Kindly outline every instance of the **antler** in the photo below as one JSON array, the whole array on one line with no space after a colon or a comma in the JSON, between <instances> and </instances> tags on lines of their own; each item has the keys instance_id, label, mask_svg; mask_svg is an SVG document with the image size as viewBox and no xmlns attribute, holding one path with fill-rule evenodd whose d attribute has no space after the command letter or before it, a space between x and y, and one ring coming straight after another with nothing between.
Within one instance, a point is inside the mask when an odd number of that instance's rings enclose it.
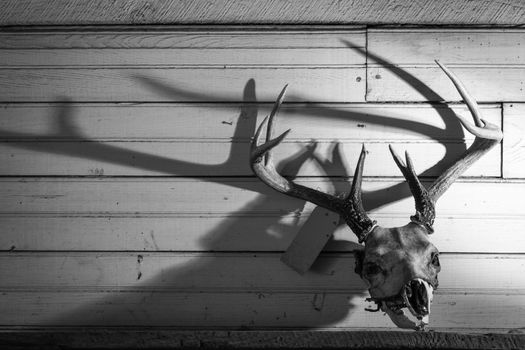
<instances>
[{"instance_id":1,"label":"antler","mask_svg":"<svg viewBox=\"0 0 525 350\"><path fill-rule=\"evenodd\" d=\"M308 201L337 213L343 218L357 236L360 242L365 241L367 236L373 229L376 225L376 222L371 220L366 213L363 207L361 199L361 187L363 166L366 155L366 150L364 146L361 152L354 176L350 193L344 198L337 197L296 183L285 178L278 173L272 160L272 149L282 142L291 129L286 131L276 138L272 139L273 127L273 122L280 106L282 104L287 87L287 84L282 90L276 101L269 117L265 118L257 130L251 144L250 164L255 174L266 184L272 188L286 195ZM268 124L265 143L259 145L259 140L264 126L268 121Z\"/></svg>"},{"instance_id":2,"label":"antler","mask_svg":"<svg viewBox=\"0 0 525 350\"><path fill-rule=\"evenodd\" d=\"M395 161L408 183L416 203L416 214L410 218L414 222L424 225L431 234L433 231L432 227L435 216L435 203L444 192L476 161L501 141L503 137L503 133L496 125L489 123L482 119L480 110L476 102L468 92L457 76L437 60L435 61L450 79L467 105L473 117L474 125L458 114L457 117L461 123L469 132L476 137L472 145L432 183L428 190L421 184L416 174L408 153L406 153L406 166L390 145L390 149Z\"/></svg>"}]
</instances>

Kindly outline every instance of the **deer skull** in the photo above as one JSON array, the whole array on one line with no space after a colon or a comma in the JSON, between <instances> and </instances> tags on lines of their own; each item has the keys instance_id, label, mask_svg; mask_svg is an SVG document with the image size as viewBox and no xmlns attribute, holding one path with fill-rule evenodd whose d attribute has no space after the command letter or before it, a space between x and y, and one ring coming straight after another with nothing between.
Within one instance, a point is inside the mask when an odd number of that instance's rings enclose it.
<instances>
[{"instance_id":1,"label":"deer skull","mask_svg":"<svg viewBox=\"0 0 525 350\"><path fill-rule=\"evenodd\" d=\"M274 189L287 195L309 201L339 214L357 236L360 243L364 243L364 250L356 254L356 271L367 284L370 295L369 300L377 304L377 309L369 311L385 311L396 325L403 328L424 329L428 321L433 292L438 286L438 274L440 270L438 250L429 240L429 235L433 233L436 201L465 170L484 154L501 141L503 137L502 131L496 126L481 119L481 114L477 104L459 80L448 68L436 61L455 86L472 114L474 126L458 114L458 119L465 128L476 137L472 145L435 180L428 189L421 184L414 169L410 156L406 153L404 162L390 146L390 150L395 162L406 179L416 204L416 212L406 226L390 228L381 227L368 217L361 202L361 182L366 151L364 145L355 171L350 193L345 196L335 196L297 184L281 176L277 171L272 161L271 150L281 142L290 130L288 130L276 138L272 138L273 120L283 100L287 85L283 88L269 117L261 123L252 141L250 161L254 173L265 183ZM267 121L266 143L259 145L260 136ZM407 308L417 321L412 320L403 313L402 308Z\"/></svg>"}]
</instances>

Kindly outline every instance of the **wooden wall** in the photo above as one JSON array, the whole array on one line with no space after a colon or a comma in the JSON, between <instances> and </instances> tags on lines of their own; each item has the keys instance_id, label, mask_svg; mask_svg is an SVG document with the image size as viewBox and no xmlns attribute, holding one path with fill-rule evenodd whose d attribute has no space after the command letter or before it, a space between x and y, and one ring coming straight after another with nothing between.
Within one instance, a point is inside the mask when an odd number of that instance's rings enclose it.
<instances>
[{"instance_id":1,"label":"wooden wall","mask_svg":"<svg viewBox=\"0 0 525 350\"><path fill-rule=\"evenodd\" d=\"M470 169L439 201L434 242L442 252L442 270L430 320L433 329L503 332L525 326L525 207L525 148L523 138L525 126L525 29L372 28L364 26L310 27L167 27L5 27L0 33L0 310L0 326L165 326L181 328L262 329L314 328L319 329L394 329L386 315L365 312L366 287L353 272L355 237L333 216L306 203L277 194L254 178L248 165L248 145L255 128L267 114L284 83L291 85L276 128L294 130L276 153L282 172L309 186L333 192L348 190L347 175L352 174L362 142L370 152L365 166L364 201L369 213L384 226L404 225L413 211L413 201L388 152L388 143L410 151L419 172L429 181L472 142L453 115L469 115L456 91L432 61L437 58L454 70L481 104L486 119L504 128L505 141ZM298 232L314 230L335 236L311 270L302 277L282 263L279 258Z\"/></svg>"}]
</instances>

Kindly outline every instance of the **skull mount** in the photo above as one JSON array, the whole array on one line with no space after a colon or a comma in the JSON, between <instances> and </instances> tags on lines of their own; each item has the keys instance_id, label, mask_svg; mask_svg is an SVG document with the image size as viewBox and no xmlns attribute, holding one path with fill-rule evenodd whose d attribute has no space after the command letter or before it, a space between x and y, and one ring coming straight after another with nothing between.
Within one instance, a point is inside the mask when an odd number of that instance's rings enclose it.
<instances>
[{"instance_id":1,"label":"skull mount","mask_svg":"<svg viewBox=\"0 0 525 350\"><path fill-rule=\"evenodd\" d=\"M436 61L445 74L450 78L472 114L473 124L461 116L456 115L460 122L475 138L473 144L460 156L427 188L420 182L408 153L405 154L406 164L390 145L393 159L405 178L415 201L416 211L407 225L401 227L387 228L382 227L368 217L361 200L361 185L364 162L367 151L363 146L356 168L350 193L343 197L334 196L296 183L283 177L278 173L272 160L272 149L281 143L290 130L288 130L276 138L272 138L273 128L273 121L283 101L287 86L284 87L277 99L269 117L264 120L257 130L251 144L250 163L253 171L260 180L277 191L287 195L311 202L339 214L357 236L360 243L364 243L364 249L356 254L356 271L367 285L371 297L367 300L377 303L377 308L369 311L384 310L398 327L422 330L428 323L433 292L438 286L438 275L440 271L439 252L429 239L429 235L433 233L433 226L435 215L435 203L444 192L476 161L502 140L504 134L498 127L481 119L479 107L456 76L448 68ZM259 140L265 123L268 122L265 143L259 145ZM417 320L412 320L403 314L402 308L407 308Z\"/></svg>"}]
</instances>

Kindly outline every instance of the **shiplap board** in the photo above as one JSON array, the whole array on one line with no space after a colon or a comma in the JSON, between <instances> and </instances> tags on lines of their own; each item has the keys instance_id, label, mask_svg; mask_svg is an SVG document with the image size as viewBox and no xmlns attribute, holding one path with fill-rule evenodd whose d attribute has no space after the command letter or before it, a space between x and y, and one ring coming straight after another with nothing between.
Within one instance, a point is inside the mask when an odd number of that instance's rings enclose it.
<instances>
[{"instance_id":1,"label":"shiplap board","mask_svg":"<svg viewBox=\"0 0 525 350\"><path fill-rule=\"evenodd\" d=\"M58 215L0 215L0 226L2 230L0 237L0 250L9 251L155 251L249 251L255 252L268 251L282 252L287 249L295 236L303 229L310 229L314 223L307 212L301 215L277 215L261 216L257 215L219 216L148 215L121 216L109 213L104 216ZM463 217L458 214L451 216L442 216L439 212L434 226L435 232L430 238L434 245L442 252L491 253L525 253L525 216L503 216ZM357 238L346 225L333 222L320 230L318 234L332 233L334 238L323 248L327 251L351 251L357 248ZM407 223L412 212L395 216L372 214L373 218L386 227L402 226Z\"/></svg>"},{"instance_id":2,"label":"shiplap board","mask_svg":"<svg viewBox=\"0 0 525 350\"><path fill-rule=\"evenodd\" d=\"M270 112L273 104L250 103L172 103L109 103L32 103L0 104L0 139L13 141L20 140L68 140L85 139L98 141L111 140L151 140L203 139L208 140L232 139L238 141L251 140L257 126ZM276 133L291 128L293 132L287 136L287 140L313 139L318 140L350 140L354 141L381 140L398 142L404 140L473 140L472 135L459 126L456 114L470 119L470 113L465 105L417 104L285 104L281 106L276 122ZM501 109L499 105L480 105L481 110L488 121L500 125Z\"/></svg>"},{"instance_id":3,"label":"shiplap board","mask_svg":"<svg viewBox=\"0 0 525 350\"><path fill-rule=\"evenodd\" d=\"M505 140L503 144L503 176L507 178L525 178L525 104L511 103L513 104L504 104L504 122Z\"/></svg>"},{"instance_id":4,"label":"shiplap board","mask_svg":"<svg viewBox=\"0 0 525 350\"><path fill-rule=\"evenodd\" d=\"M362 52L365 48L365 31L360 29L329 32L317 31L272 31L236 30L219 32L168 30L156 30L144 32L111 30L94 32L88 30L77 32L26 32L22 33L5 31L0 33L0 49L4 49L0 58L0 68L59 67L138 67L142 66L151 67L229 67L264 66L299 66L316 67L339 66L361 66L365 64L365 58ZM348 45L342 38L352 43Z\"/></svg>"},{"instance_id":5,"label":"shiplap board","mask_svg":"<svg viewBox=\"0 0 525 350\"><path fill-rule=\"evenodd\" d=\"M16 104L3 106L0 112L0 140L9 141L0 143L0 175L168 175L199 176L211 174L219 176L252 175L248 162L249 142L257 126L269 112L269 105L165 104L120 105L78 104ZM399 151L408 150L415 161L418 171L427 176L438 176L446 164L464 152L464 139L470 144L474 137L462 128L455 117L455 113L468 117L469 113L464 105L352 105L329 104L325 105L293 105L283 106L276 131L294 130L276 150L276 162L287 160L281 163L285 175L352 175L362 143L366 144L369 154L365 168L365 176L399 176L400 172L391 159L387 144L394 143ZM498 146L466 172L465 176L500 176L500 148ZM493 104L482 107L486 120L501 126L501 109ZM316 146L314 151L308 150L314 142ZM439 163L444 157L447 161Z\"/></svg>"},{"instance_id":6,"label":"shiplap board","mask_svg":"<svg viewBox=\"0 0 525 350\"><path fill-rule=\"evenodd\" d=\"M68 214L96 215L111 213L126 215L169 214L225 214L230 215L255 213L259 215L284 214L297 211L309 212L313 207L303 201L280 194L269 188L259 180L254 178L211 178L207 179L163 178L134 179L108 178L93 179L85 178L0 178L0 214ZM459 180L441 197L437 204L437 212L442 216L482 217L486 215L497 216L523 216L523 209L508 198L523 198L525 189L521 180L474 180ZM412 197L407 197L408 193L405 184L398 185L402 180L382 179L364 179L363 186L365 207L375 209L371 211L389 215L412 214L414 206ZM350 186L346 180L309 178L297 180L300 184L331 193L337 188L339 192Z\"/></svg>"},{"instance_id":7,"label":"shiplap board","mask_svg":"<svg viewBox=\"0 0 525 350\"><path fill-rule=\"evenodd\" d=\"M29 249L69 250L121 250L256 251L283 251L300 229L308 229L313 223L308 222L313 205L276 193L256 179L240 179L218 178L207 181L184 179L13 179L3 178L0 187L2 216L0 220L5 233L1 236L1 247L5 250ZM522 208L513 204L508 198L520 198L524 185L518 181L462 181L454 185L438 202L436 233L431 239L443 252L525 252L525 241L521 234L525 224ZM414 205L406 185L393 181L364 179L364 205L373 211L369 214L383 226L405 225L414 211ZM326 227L326 233L334 233L335 241L326 249L334 251L346 251L355 249L355 238L348 228L338 227L337 221ZM333 185L340 190L348 189L348 183L341 180L301 180L304 185L333 191ZM490 237L501 231L505 232L497 237L498 245Z\"/></svg>"},{"instance_id":8,"label":"shiplap board","mask_svg":"<svg viewBox=\"0 0 525 350\"><path fill-rule=\"evenodd\" d=\"M87 2L77 1L64 6L60 0L10 0L5 2L0 21L0 25L36 25L137 24L222 24L241 23L246 24L261 23L274 24L278 23L291 24L319 23L328 24L352 23L375 24L407 24L504 25L521 25L525 17L525 8L520 0L490 1L447 0L443 1L425 0L414 2L395 0L341 2L333 0L312 0L296 2L286 2L266 0L248 4L240 0L182 1L163 0L152 2L118 0L110 2L99 0Z\"/></svg>"},{"instance_id":9,"label":"shiplap board","mask_svg":"<svg viewBox=\"0 0 525 350\"><path fill-rule=\"evenodd\" d=\"M91 28L19 31L9 29L0 34L1 60L0 99L7 102L0 113L1 165L2 175L93 175L101 178L0 178L0 250L2 284L2 325L140 325L194 327L393 327L386 316L364 312L365 288L353 272L353 257L349 253L322 256L305 278L298 275L278 260L295 234L309 222L314 206L276 193L253 178L227 178L222 176L251 175L246 163L249 137L269 108L251 102L273 100L284 83L291 83L287 101L363 102L367 83L373 97L377 66L372 52L365 68L365 32L360 29L265 31L265 28L186 30ZM525 222L524 211L509 198L523 198L523 181L488 178L459 180L438 203L438 221L432 241L443 251L443 271L433 313L434 327L499 328L523 327L523 279L525 240L521 236ZM296 130L279 150L278 159L302 150L310 138L316 138L324 174L345 175L334 168L340 160L331 157L332 142L339 141L351 173L361 142L371 142L366 176L399 176L385 147L389 141L410 150L420 173L444 156L443 143L450 146L449 158L473 139L458 128L446 106L416 105L313 105L285 106L277 128ZM450 61L459 75L479 67L486 80L497 80L490 69L519 74L497 98L482 101L514 101L520 75L520 30L513 31L504 44L506 32L499 30L485 42L479 31L472 43L454 51L452 36L441 49L451 55L439 57L446 63L456 55L484 54L475 48L476 44L491 45L486 61ZM405 185L398 186L399 178L366 178L365 204L384 226L404 224L415 209ZM500 177L501 149L496 149L466 175L481 177ZM335 221L326 230L336 238L326 250L347 252L355 248L353 235ZM333 191L349 188L342 179L313 178L300 183ZM404 69L430 68L428 58L435 50L413 52L416 61L394 62ZM441 100L423 87L438 80L431 73L415 86L425 97L414 101ZM105 178L100 175L185 175L205 178ZM501 109L496 105L484 105L484 111L492 121L501 122ZM319 175L312 162L304 164L299 175ZM23 102L79 101L132 102L126 103L18 103ZM399 56L404 49L397 44L383 56ZM492 50L502 48L512 52L507 61ZM407 42L430 42L424 32ZM149 104L158 101L199 102L195 104ZM485 89L476 76L471 83L480 91ZM453 110L466 114L464 106L452 106ZM377 101L395 101L385 95ZM404 94L401 103L412 99Z\"/></svg>"},{"instance_id":10,"label":"shiplap board","mask_svg":"<svg viewBox=\"0 0 525 350\"><path fill-rule=\"evenodd\" d=\"M368 58L369 68L367 77L368 81L367 101L436 101L440 100L457 101L461 98L449 80L433 61L439 59L458 75L477 101L522 101L525 96L523 92L525 73L525 53L524 49L525 31L519 30L496 30L492 31L482 30L428 30L416 29L412 31L402 30L371 30L368 39Z\"/></svg>"},{"instance_id":11,"label":"shiplap board","mask_svg":"<svg viewBox=\"0 0 525 350\"><path fill-rule=\"evenodd\" d=\"M449 79L436 65L424 67L401 66L387 67L370 66L368 70L368 78L367 101L375 102L384 101L461 101L461 97ZM469 92L478 102L515 101L525 101L525 66L510 66L506 67L498 66L475 67L454 65L450 64L448 66L462 81Z\"/></svg>"},{"instance_id":12,"label":"shiplap board","mask_svg":"<svg viewBox=\"0 0 525 350\"><path fill-rule=\"evenodd\" d=\"M171 67L242 67L259 65L279 67L301 66L316 67L364 65L364 59L362 55L349 48L263 48L255 47L253 48L230 48L152 49L70 49L66 50L50 49L36 49L4 50L0 56L0 67L7 68L38 67L46 68L53 67L104 67L119 66L124 67L151 66L160 67L164 66Z\"/></svg>"},{"instance_id":13,"label":"shiplap board","mask_svg":"<svg viewBox=\"0 0 525 350\"><path fill-rule=\"evenodd\" d=\"M29 253L10 252L0 254L0 275L2 282L1 291L20 290L124 290L173 291L188 292L215 291L230 292L234 291L285 292L363 292L367 288L357 274L353 273L355 262L352 254L320 256L313 270L301 276L280 261L280 254L268 253L150 253L82 252L68 253L59 252ZM525 257L521 254L516 255L472 254L443 254L440 258L442 269L439 275L439 290L446 292L490 292L496 294L525 293Z\"/></svg>"},{"instance_id":14,"label":"shiplap board","mask_svg":"<svg viewBox=\"0 0 525 350\"><path fill-rule=\"evenodd\" d=\"M0 160L2 164L1 175L41 175L81 175L140 176L149 175L205 176L212 174L216 176L249 176L253 173L249 165L249 143L234 144L227 142L185 142L14 142L0 143ZM316 176L330 175L347 176L352 173L362 147L361 142L341 143L336 150L334 143L316 143L315 159L309 149L312 145L306 141L302 142L284 143L275 151L275 162L282 162L284 175ZM465 152L465 145L460 143L444 144L432 143L395 144L397 151L407 150L416 161L419 171L431 170L425 172L425 176L437 176L443 172L447 165L433 166L446 157L446 165ZM392 159L386 143L366 144L370 154L364 176L396 176L401 174ZM464 176L478 176L499 177L501 173L500 148L496 147L466 172ZM341 156L342 164L330 164L335 153ZM234 146L239 152L230 157Z\"/></svg>"},{"instance_id":15,"label":"shiplap board","mask_svg":"<svg viewBox=\"0 0 525 350\"><path fill-rule=\"evenodd\" d=\"M365 68L325 68L321 69L272 67L246 68L177 68L94 68L6 69L0 70L0 89L1 101L15 102L76 101L126 102L185 101L243 101L244 97L243 93L247 84L254 81L257 87L257 99L263 101L273 101L284 85L288 82L292 87L286 101L355 102L364 101L365 81Z\"/></svg>"},{"instance_id":16,"label":"shiplap board","mask_svg":"<svg viewBox=\"0 0 525 350\"><path fill-rule=\"evenodd\" d=\"M371 313L364 310L368 305L364 300L365 296L348 293L181 293L147 292L51 292L42 291L38 292L3 292L0 324L14 326L164 326L183 328L258 328L327 328L331 329L354 328L394 328L389 318L381 313ZM436 294L432 306L430 327L436 329L454 327L468 329L497 329L522 328L525 298L523 294L492 295L464 293Z\"/></svg>"},{"instance_id":17,"label":"shiplap board","mask_svg":"<svg viewBox=\"0 0 525 350\"><path fill-rule=\"evenodd\" d=\"M367 47L370 52L369 63L373 64L382 63L381 59L395 65L436 65L433 61L437 59L446 64L479 65L496 65L500 66L525 64L525 29L475 29L471 28L457 29L424 29L420 28L400 29L376 29L370 28L368 32L368 38Z\"/></svg>"},{"instance_id":18,"label":"shiplap board","mask_svg":"<svg viewBox=\"0 0 525 350\"><path fill-rule=\"evenodd\" d=\"M324 48L328 52L337 52L331 49L365 48L366 32L364 27L338 26L281 27L233 26L208 27L161 26L157 27L88 27L55 29L39 28L35 30L27 29L22 31L5 29L0 32L0 49L17 49L13 51L6 51L6 55L17 55L17 50L40 49L42 54L47 55L46 49L111 49L104 51L110 53L114 49L175 49L179 50L196 49L202 50L231 48L235 50L254 49L291 49L311 49ZM34 58L20 57L28 62L34 62ZM341 38L353 43L350 47ZM67 55L74 50L68 50L62 53ZM141 54L147 54L148 50L144 50ZM228 56L232 59L238 60L239 58ZM351 55L356 50L349 50ZM100 57L104 60L115 58L108 58ZM345 62L350 65L353 61ZM160 58L151 57L155 60ZM83 60L88 58L78 58Z\"/></svg>"},{"instance_id":19,"label":"shiplap board","mask_svg":"<svg viewBox=\"0 0 525 350\"><path fill-rule=\"evenodd\" d=\"M334 34L303 31L290 31L281 36L279 32L248 31L196 32L171 31L133 32L119 31L77 32L72 39L67 32L27 33L6 32L0 35L0 46L8 48L0 61L0 93L2 101L48 101L59 100L92 101L199 101L242 101L244 87L252 79L257 85L257 99L265 101L273 100L284 84L289 82L293 87L287 101L364 101L365 73L365 56L361 53L364 49L365 31L349 30L337 32L341 37L352 41L351 48L340 40L335 47L326 47L326 41L335 43ZM68 40L60 41L65 35ZM22 42L16 43L21 36Z\"/></svg>"}]
</instances>

